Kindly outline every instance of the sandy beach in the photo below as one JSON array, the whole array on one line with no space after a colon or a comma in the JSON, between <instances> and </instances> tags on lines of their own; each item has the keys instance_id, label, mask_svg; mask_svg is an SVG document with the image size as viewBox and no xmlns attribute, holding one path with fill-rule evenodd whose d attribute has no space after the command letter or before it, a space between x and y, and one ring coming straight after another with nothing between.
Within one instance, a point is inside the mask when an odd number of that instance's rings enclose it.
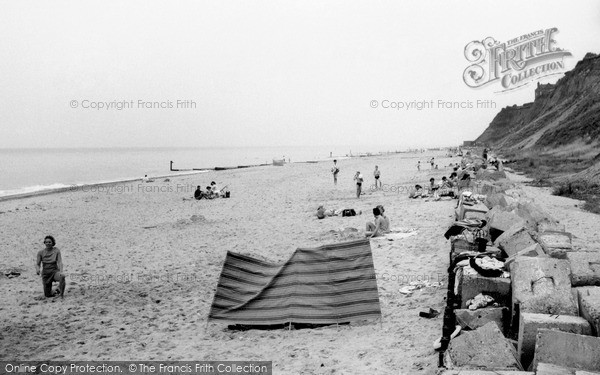
<instances>
[{"instance_id":1,"label":"sandy beach","mask_svg":"<svg viewBox=\"0 0 600 375\"><path fill-rule=\"evenodd\" d=\"M273 360L273 374L436 374L438 357L431 344L441 335L442 315L432 319L421 318L418 313L433 308L441 312L445 304L449 242L442 236L454 217L455 201L408 200L408 188L451 173L450 162L460 162L441 153L401 154L339 160L338 185L334 185L329 162L291 164L221 171L157 180L151 183L127 183L100 190L88 189L9 201L0 203L1 236L5 242L0 270L21 272L16 278L0 277L1 306L0 359L10 360ZM314 329L230 331L225 324L206 321L226 251L232 251L283 263L298 246L315 246L363 236L366 221L373 221L372 208L382 203L394 229L417 234L403 238L371 240L383 320ZM540 204L574 233L574 245L600 244L597 216L580 210L578 201L550 195L549 190L522 186L519 176L513 176L519 192ZM43 246L43 237L53 234L62 253L68 285L65 298L44 299L40 279L35 272L35 255ZM231 199L189 200L196 185L206 186L213 180L230 188ZM318 205L334 209L352 208L363 213L354 217L329 217L319 221L315 216ZM407 296L398 291L412 281L443 282L441 287L424 287ZM352 178L358 169L364 174L366 193L357 200ZM383 190L372 190L374 165L380 166ZM432 171L426 162L434 155L440 168ZM417 159L423 164L419 173L416 167Z\"/></svg>"}]
</instances>

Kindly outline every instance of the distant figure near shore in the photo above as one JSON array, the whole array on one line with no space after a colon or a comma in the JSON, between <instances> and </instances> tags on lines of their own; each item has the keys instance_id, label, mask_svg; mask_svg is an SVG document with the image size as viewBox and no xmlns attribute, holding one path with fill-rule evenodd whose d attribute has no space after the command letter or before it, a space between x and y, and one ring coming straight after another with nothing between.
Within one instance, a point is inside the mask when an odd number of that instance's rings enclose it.
<instances>
[{"instance_id":1,"label":"distant figure near shore","mask_svg":"<svg viewBox=\"0 0 600 375\"><path fill-rule=\"evenodd\" d=\"M417 163L417 170L420 171L421 166L420 159Z\"/></svg>"},{"instance_id":2,"label":"distant figure near shore","mask_svg":"<svg viewBox=\"0 0 600 375\"><path fill-rule=\"evenodd\" d=\"M36 272L39 276L41 274L44 293L45 297L52 297L52 283L55 281L59 282L59 295L63 299L66 286L66 277L62 274L63 268L61 254L59 249L55 247L56 242L53 236L48 235L44 239L45 249L41 250L37 253L36 264ZM42 265L41 272L40 269L40 265Z\"/></svg>"},{"instance_id":3,"label":"distant figure near shore","mask_svg":"<svg viewBox=\"0 0 600 375\"><path fill-rule=\"evenodd\" d=\"M145 183L154 182L154 180L150 178L146 175L142 178L142 182Z\"/></svg>"},{"instance_id":4,"label":"distant figure near shore","mask_svg":"<svg viewBox=\"0 0 600 375\"><path fill-rule=\"evenodd\" d=\"M337 165L337 161L338 160L334 159L334 164L331 170L332 174L333 174L334 184L337 185L337 176L339 172L339 169Z\"/></svg>"},{"instance_id":5,"label":"distant figure near shore","mask_svg":"<svg viewBox=\"0 0 600 375\"><path fill-rule=\"evenodd\" d=\"M379 182L379 186L381 189L382 185L381 181L379 181L380 176L380 169L379 171L377 164L375 167L374 173L375 183L375 188L377 189L378 185L378 181Z\"/></svg>"},{"instance_id":6,"label":"distant figure near shore","mask_svg":"<svg viewBox=\"0 0 600 375\"><path fill-rule=\"evenodd\" d=\"M359 170L357 171L354 177L354 179L356 182L356 195L359 199L362 192L362 189L363 177Z\"/></svg>"}]
</instances>

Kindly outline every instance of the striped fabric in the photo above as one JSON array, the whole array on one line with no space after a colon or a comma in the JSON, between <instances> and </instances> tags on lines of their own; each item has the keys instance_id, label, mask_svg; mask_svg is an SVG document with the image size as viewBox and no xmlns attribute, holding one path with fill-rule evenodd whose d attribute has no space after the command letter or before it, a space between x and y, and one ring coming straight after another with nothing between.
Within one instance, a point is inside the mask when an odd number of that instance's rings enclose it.
<instances>
[{"instance_id":1,"label":"striped fabric","mask_svg":"<svg viewBox=\"0 0 600 375\"><path fill-rule=\"evenodd\" d=\"M370 244L368 238L353 241L321 246L316 248L298 248L284 265L274 264L239 254L228 252L223 267L209 316L209 320L216 320L235 324L254 325L268 325L289 323L330 324L377 318L381 318L381 312Z\"/></svg>"}]
</instances>

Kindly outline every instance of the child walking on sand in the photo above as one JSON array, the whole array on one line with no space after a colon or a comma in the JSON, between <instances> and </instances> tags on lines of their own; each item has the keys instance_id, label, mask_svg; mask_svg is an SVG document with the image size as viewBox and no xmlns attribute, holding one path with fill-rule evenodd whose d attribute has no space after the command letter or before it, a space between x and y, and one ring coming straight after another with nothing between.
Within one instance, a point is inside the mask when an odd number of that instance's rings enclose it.
<instances>
[{"instance_id":1,"label":"child walking on sand","mask_svg":"<svg viewBox=\"0 0 600 375\"><path fill-rule=\"evenodd\" d=\"M357 198L361 198L360 197L362 190L363 177L359 170L357 171L354 177L354 179L356 182L357 187L356 188L356 194Z\"/></svg>"}]
</instances>

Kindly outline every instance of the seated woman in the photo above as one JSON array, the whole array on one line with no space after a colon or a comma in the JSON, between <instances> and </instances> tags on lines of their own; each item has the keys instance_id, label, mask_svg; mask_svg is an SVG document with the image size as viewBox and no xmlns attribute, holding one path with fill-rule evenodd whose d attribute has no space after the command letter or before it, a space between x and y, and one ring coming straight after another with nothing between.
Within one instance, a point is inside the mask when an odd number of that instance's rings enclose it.
<instances>
[{"instance_id":1,"label":"seated woman","mask_svg":"<svg viewBox=\"0 0 600 375\"><path fill-rule=\"evenodd\" d=\"M383 233L391 232L390 231L390 223L389 219L385 214L385 210L383 206L382 205L378 205L377 208L379 208L381 216L383 219L382 225L381 229Z\"/></svg>"},{"instance_id":2,"label":"seated woman","mask_svg":"<svg viewBox=\"0 0 600 375\"><path fill-rule=\"evenodd\" d=\"M366 231L365 236L371 238L384 235L385 233L389 232L389 227L387 231L383 231L386 225L385 219L381 215L380 208L376 207L372 210L375 218L374 222L368 222L366 225Z\"/></svg>"},{"instance_id":3,"label":"seated woman","mask_svg":"<svg viewBox=\"0 0 600 375\"><path fill-rule=\"evenodd\" d=\"M415 191L410 193L409 196L409 198L419 198L426 197L427 195L424 191L422 187L422 186L417 184L416 186L415 184Z\"/></svg>"},{"instance_id":4,"label":"seated woman","mask_svg":"<svg viewBox=\"0 0 600 375\"><path fill-rule=\"evenodd\" d=\"M429 181L430 181L430 185L428 187L428 193L434 197L434 198L438 198L439 197L438 194L439 186L436 182L435 184L435 180L432 176Z\"/></svg>"},{"instance_id":5,"label":"seated woman","mask_svg":"<svg viewBox=\"0 0 600 375\"><path fill-rule=\"evenodd\" d=\"M441 182L440 188L438 192L439 196L449 196L453 197L455 195L454 191L452 187L452 183L445 176L443 177L442 178L442 184Z\"/></svg>"}]
</instances>

